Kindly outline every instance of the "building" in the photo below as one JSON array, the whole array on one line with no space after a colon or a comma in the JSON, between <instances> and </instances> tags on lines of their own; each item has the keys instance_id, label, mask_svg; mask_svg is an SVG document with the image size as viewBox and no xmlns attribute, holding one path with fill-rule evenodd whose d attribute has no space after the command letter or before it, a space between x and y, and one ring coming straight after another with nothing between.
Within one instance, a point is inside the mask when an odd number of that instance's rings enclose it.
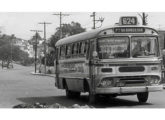
<instances>
[{"instance_id":1,"label":"building","mask_svg":"<svg viewBox=\"0 0 165 120\"><path fill-rule=\"evenodd\" d=\"M28 53L29 55L29 57L33 57L34 56L33 53L33 46L28 42L30 41L22 39L18 38L15 38L17 39L13 39L13 45L14 45L18 46L21 50Z\"/></svg>"}]
</instances>

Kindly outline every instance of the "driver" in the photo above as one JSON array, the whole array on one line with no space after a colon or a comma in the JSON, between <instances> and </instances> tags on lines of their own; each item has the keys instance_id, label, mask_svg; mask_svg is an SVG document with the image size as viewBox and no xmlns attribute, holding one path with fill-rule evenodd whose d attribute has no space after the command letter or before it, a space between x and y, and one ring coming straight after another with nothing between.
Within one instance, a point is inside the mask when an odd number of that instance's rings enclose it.
<instances>
[{"instance_id":1,"label":"driver","mask_svg":"<svg viewBox=\"0 0 165 120\"><path fill-rule=\"evenodd\" d=\"M142 46L142 42L139 40L138 40L136 45L132 51L132 56L134 57L147 55L146 54L145 48Z\"/></svg>"}]
</instances>

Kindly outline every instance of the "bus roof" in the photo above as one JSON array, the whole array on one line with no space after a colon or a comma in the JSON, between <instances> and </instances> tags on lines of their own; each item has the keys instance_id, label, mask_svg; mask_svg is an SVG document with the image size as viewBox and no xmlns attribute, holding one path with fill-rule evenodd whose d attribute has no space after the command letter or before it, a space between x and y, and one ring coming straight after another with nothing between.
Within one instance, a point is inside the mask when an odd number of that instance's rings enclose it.
<instances>
[{"instance_id":1,"label":"bus roof","mask_svg":"<svg viewBox=\"0 0 165 120\"><path fill-rule=\"evenodd\" d=\"M71 36L61 39L57 42L55 46L59 46L60 45L74 42L84 40L90 39L95 37L102 29L94 29L96 30L92 30L78 34Z\"/></svg>"},{"instance_id":2,"label":"bus roof","mask_svg":"<svg viewBox=\"0 0 165 120\"><path fill-rule=\"evenodd\" d=\"M103 30L110 29L116 27L127 27L125 26L108 26L110 27L106 27L93 30L85 32L71 36L61 39L58 41L57 42L55 45L55 46L59 46L65 44L72 43L77 41L86 40L94 38ZM149 28L154 30L155 29L145 26L135 26L138 27L142 27ZM130 27L136 27L134 26L127 26Z\"/></svg>"}]
</instances>

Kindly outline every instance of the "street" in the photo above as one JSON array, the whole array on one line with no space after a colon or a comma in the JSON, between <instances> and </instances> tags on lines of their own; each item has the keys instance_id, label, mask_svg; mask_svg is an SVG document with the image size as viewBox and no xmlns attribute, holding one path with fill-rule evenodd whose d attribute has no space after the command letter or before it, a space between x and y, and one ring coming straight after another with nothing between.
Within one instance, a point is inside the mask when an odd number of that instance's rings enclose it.
<instances>
[{"instance_id":1,"label":"street","mask_svg":"<svg viewBox=\"0 0 165 120\"><path fill-rule=\"evenodd\" d=\"M65 96L65 92L64 90L60 90L55 87L54 86L54 78L49 76L45 76L33 75L30 73L34 71L34 67L26 67L14 64L14 68L12 69L1 68L0 71L0 108L11 108L16 105L25 103L32 104L36 102L45 103L49 105L56 103L58 103L67 107L72 105L75 104L83 105L88 104L87 98L87 94L80 95L82 96L78 99L67 99ZM100 100L97 104L92 106L99 108L165 108L165 91L161 91L161 92L150 93L149 96L147 103L143 104L138 103L136 96L118 96L117 98L113 98L106 100Z\"/></svg>"}]
</instances>

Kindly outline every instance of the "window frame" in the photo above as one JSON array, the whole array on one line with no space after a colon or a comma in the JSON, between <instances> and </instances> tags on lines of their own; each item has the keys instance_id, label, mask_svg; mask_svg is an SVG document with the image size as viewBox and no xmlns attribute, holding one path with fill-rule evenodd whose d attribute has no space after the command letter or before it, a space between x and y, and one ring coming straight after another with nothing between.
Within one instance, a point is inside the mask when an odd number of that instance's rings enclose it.
<instances>
[{"instance_id":1,"label":"window frame","mask_svg":"<svg viewBox=\"0 0 165 120\"><path fill-rule=\"evenodd\" d=\"M111 36L105 36L97 38L96 41L97 46L96 47L97 50L96 50L99 55L99 40L104 38L108 38L121 37L127 37L128 39L128 47L129 53L128 57L124 57L114 58L104 58L105 59L117 59L130 58L131 56L131 50L130 52L131 48L130 46L131 44L131 39L129 35L115 35ZM103 59L103 58L99 58L99 59Z\"/></svg>"},{"instance_id":2,"label":"window frame","mask_svg":"<svg viewBox=\"0 0 165 120\"><path fill-rule=\"evenodd\" d=\"M136 36L132 35L130 38L131 42L130 40L131 44L129 45L131 45L130 50L131 56L132 58L136 58L138 57L133 57L132 54L132 38L135 37L155 37L156 38L155 43L155 44L157 48L156 52L155 50L156 54L154 57L159 57L160 55L160 49L158 36L154 35L138 35L140 36L134 35ZM139 57L142 58L144 57ZM148 58L148 57L147 56L147 58Z\"/></svg>"}]
</instances>

